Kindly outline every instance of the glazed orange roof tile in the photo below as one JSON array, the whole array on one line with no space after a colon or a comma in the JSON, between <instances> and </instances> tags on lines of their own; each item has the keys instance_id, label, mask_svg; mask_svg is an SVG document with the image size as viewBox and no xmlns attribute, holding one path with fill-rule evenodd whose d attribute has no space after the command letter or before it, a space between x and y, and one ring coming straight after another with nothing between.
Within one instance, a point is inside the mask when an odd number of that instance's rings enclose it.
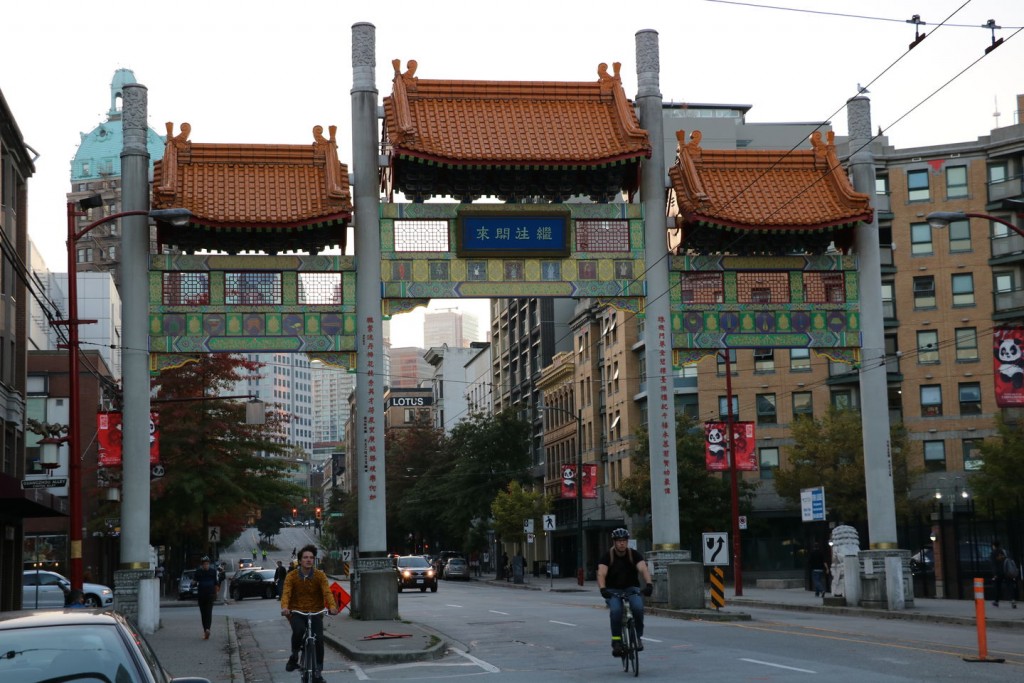
<instances>
[{"instance_id":1,"label":"glazed orange roof tile","mask_svg":"<svg viewBox=\"0 0 1024 683\"><path fill-rule=\"evenodd\" d=\"M812 149L784 151L727 150L705 150L700 147L701 133L695 130L687 143L683 130L676 135L679 143L676 163L668 170L672 185L676 227L699 224L723 228L762 232L785 231L820 231L852 226L859 221L870 221L873 215L868 195L855 192L835 153L834 134L829 130L826 144L818 131L811 136Z\"/></svg>"},{"instance_id":2,"label":"glazed orange roof tile","mask_svg":"<svg viewBox=\"0 0 1024 683\"><path fill-rule=\"evenodd\" d=\"M598 80L591 82L424 80L416 76L417 63L410 59L406 72L400 72L400 60L393 60L395 74L392 94L384 99L384 134L394 156L453 166L547 167L568 166L596 166L649 156L652 152L647 131L641 128L635 112L622 87L617 62L612 75L604 63L598 67Z\"/></svg>"},{"instance_id":3,"label":"glazed orange roof tile","mask_svg":"<svg viewBox=\"0 0 1024 683\"><path fill-rule=\"evenodd\" d=\"M335 125L329 128L329 138L324 138L322 126L314 126L312 145L202 144L189 141L190 125L182 122L180 135L173 136L173 124L169 123L164 159L154 164L154 208L182 207L192 211L191 224L216 229L285 229L348 222L352 213L348 169L338 160Z\"/></svg>"}]
</instances>

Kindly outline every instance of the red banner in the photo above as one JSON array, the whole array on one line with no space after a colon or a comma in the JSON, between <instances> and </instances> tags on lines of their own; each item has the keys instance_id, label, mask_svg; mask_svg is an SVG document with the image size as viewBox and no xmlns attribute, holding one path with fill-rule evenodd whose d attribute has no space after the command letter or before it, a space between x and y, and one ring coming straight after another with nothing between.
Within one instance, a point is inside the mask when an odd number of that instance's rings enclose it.
<instances>
[{"instance_id":1,"label":"red banner","mask_svg":"<svg viewBox=\"0 0 1024 683\"><path fill-rule=\"evenodd\" d=\"M97 412L97 426L98 464L102 467L120 467L122 463L122 414L118 412ZM153 412L150 419L150 465L159 464L158 414Z\"/></svg>"},{"instance_id":2,"label":"red banner","mask_svg":"<svg viewBox=\"0 0 1024 683\"><path fill-rule=\"evenodd\" d=\"M729 463L727 449L727 422L706 422L705 426L706 438L706 468L710 471L724 471L729 469ZM734 422L732 425L734 449L736 456L736 469L743 471L755 471L759 470L755 447L754 422Z\"/></svg>"},{"instance_id":3,"label":"red banner","mask_svg":"<svg viewBox=\"0 0 1024 683\"><path fill-rule=\"evenodd\" d=\"M561 484L561 499L576 499L578 488L582 488L582 497L588 499L597 499L597 463L592 463L582 464L582 484L578 481L576 464L568 464L563 466Z\"/></svg>"},{"instance_id":4,"label":"red banner","mask_svg":"<svg viewBox=\"0 0 1024 683\"><path fill-rule=\"evenodd\" d=\"M1024 406L1024 328L1003 328L993 329L994 359L994 386L997 406L1002 407L1017 407Z\"/></svg>"}]
</instances>

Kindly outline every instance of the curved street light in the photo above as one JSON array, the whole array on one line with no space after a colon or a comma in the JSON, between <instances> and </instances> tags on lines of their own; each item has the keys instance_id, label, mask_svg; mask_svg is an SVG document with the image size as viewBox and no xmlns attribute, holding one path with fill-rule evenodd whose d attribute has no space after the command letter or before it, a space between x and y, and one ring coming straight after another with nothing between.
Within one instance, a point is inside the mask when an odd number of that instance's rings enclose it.
<instances>
[{"instance_id":1,"label":"curved street light","mask_svg":"<svg viewBox=\"0 0 1024 683\"><path fill-rule=\"evenodd\" d=\"M93 320L78 320L76 242L98 226L129 216L146 216L175 224L186 224L192 215L188 209L179 208L158 210L134 210L111 213L76 230L76 217L83 215L78 209L98 208L104 203L100 195L93 195L76 202L70 200L67 204L68 302L68 319L51 321L51 325L65 325L68 329L69 384L69 421L67 439L69 450L68 492L69 512L70 580L72 589L81 589L84 578L82 562L82 545L83 523L81 480L80 400L79 391L79 325L97 322ZM129 286L139 286L139 282Z\"/></svg>"},{"instance_id":2,"label":"curved street light","mask_svg":"<svg viewBox=\"0 0 1024 683\"><path fill-rule=\"evenodd\" d=\"M986 219L1007 226L1019 235L1024 236L1024 229L1020 228L1010 221L990 214L971 212L950 212L941 211L929 213L926 217L926 220L933 229L943 229L948 227L951 222L973 218Z\"/></svg>"}]
</instances>

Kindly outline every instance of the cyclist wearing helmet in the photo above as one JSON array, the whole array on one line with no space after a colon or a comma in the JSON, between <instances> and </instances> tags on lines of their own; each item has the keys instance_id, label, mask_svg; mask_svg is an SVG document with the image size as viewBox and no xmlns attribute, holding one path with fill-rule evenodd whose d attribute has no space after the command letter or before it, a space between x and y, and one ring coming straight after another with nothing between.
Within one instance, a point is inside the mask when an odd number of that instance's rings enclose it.
<instances>
[{"instance_id":1,"label":"cyclist wearing helmet","mask_svg":"<svg viewBox=\"0 0 1024 683\"><path fill-rule=\"evenodd\" d=\"M612 590L621 591L632 587L639 588L643 585L642 594L649 597L654 591L649 570L642 555L628 546L629 532L624 528L617 528L612 533L613 547L599 561L597 571L597 583L602 596L608 604L612 637L612 654L616 657L621 657L622 600L629 600L638 636L642 638L644 630L643 598L638 594L625 595L620 599ZM643 644L641 639L637 645L639 650L643 650Z\"/></svg>"}]
</instances>

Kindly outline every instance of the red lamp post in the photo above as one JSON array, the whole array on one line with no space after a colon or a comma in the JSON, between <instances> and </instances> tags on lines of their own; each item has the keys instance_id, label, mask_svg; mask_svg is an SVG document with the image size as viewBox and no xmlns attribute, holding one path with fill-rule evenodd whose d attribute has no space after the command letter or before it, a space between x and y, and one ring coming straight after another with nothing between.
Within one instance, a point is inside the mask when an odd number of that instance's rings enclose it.
<instances>
[{"instance_id":1,"label":"red lamp post","mask_svg":"<svg viewBox=\"0 0 1024 683\"><path fill-rule=\"evenodd\" d=\"M100 225L128 216L146 215L169 221L182 219L187 220L191 213L184 209L140 210L117 212L94 221L76 231L76 216L85 215L77 210L74 202L68 202L67 206L68 302L68 320L53 320L51 325L64 325L68 327L69 393L69 420L67 440L69 448L69 472L68 487L69 509L70 581L73 589L81 589L83 581L82 548L83 520L81 478L80 399L78 348L79 344L79 325L92 323L96 320L78 320L76 242ZM102 205L102 199L97 195L83 199L79 203L82 209L97 208ZM142 286L139 282L132 286Z\"/></svg>"}]
</instances>

